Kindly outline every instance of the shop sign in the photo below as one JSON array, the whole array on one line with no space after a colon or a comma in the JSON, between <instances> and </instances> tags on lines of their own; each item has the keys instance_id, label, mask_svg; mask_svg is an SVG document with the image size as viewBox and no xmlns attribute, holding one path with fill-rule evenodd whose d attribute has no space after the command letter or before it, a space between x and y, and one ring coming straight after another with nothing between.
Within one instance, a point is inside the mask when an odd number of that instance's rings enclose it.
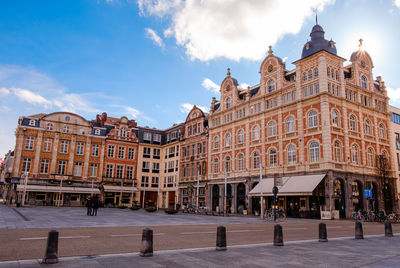
<instances>
[{"instance_id":1,"label":"shop sign","mask_svg":"<svg viewBox=\"0 0 400 268\"><path fill-rule=\"evenodd\" d=\"M11 179L11 183L18 183L19 182L19 178L13 178L15 179Z\"/></svg>"},{"instance_id":2,"label":"shop sign","mask_svg":"<svg viewBox=\"0 0 400 268\"><path fill-rule=\"evenodd\" d=\"M364 196L367 198L371 198L372 196L372 190L370 189L365 189L364 192Z\"/></svg>"},{"instance_id":3,"label":"shop sign","mask_svg":"<svg viewBox=\"0 0 400 268\"><path fill-rule=\"evenodd\" d=\"M321 211L321 219L328 219L328 220L332 219L332 216L330 211Z\"/></svg>"}]
</instances>

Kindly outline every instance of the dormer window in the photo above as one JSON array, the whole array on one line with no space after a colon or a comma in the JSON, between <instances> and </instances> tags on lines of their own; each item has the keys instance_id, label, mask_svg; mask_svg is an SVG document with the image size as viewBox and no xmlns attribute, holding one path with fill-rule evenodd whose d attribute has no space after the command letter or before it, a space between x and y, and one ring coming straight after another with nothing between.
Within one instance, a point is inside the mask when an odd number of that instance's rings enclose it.
<instances>
[{"instance_id":1,"label":"dormer window","mask_svg":"<svg viewBox=\"0 0 400 268\"><path fill-rule=\"evenodd\" d=\"M100 129L95 129L95 135L100 135L101 131L100 133Z\"/></svg>"},{"instance_id":2,"label":"dormer window","mask_svg":"<svg viewBox=\"0 0 400 268\"><path fill-rule=\"evenodd\" d=\"M51 123L47 123L46 128L46 130L51 131L53 130L53 124Z\"/></svg>"},{"instance_id":3,"label":"dormer window","mask_svg":"<svg viewBox=\"0 0 400 268\"><path fill-rule=\"evenodd\" d=\"M274 91L275 91L275 82L272 78L268 83L268 92L270 93Z\"/></svg>"},{"instance_id":4,"label":"dormer window","mask_svg":"<svg viewBox=\"0 0 400 268\"><path fill-rule=\"evenodd\" d=\"M35 120L34 119L30 119L29 122L29 126L35 126Z\"/></svg>"},{"instance_id":5,"label":"dormer window","mask_svg":"<svg viewBox=\"0 0 400 268\"><path fill-rule=\"evenodd\" d=\"M126 129L125 128L121 128L120 132L120 136L122 137L126 137L127 135Z\"/></svg>"},{"instance_id":6,"label":"dormer window","mask_svg":"<svg viewBox=\"0 0 400 268\"><path fill-rule=\"evenodd\" d=\"M361 76L361 86L363 89L367 89L367 81L365 77L366 76Z\"/></svg>"},{"instance_id":7,"label":"dormer window","mask_svg":"<svg viewBox=\"0 0 400 268\"><path fill-rule=\"evenodd\" d=\"M64 125L63 128L63 133L69 133L69 126L68 125Z\"/></svg>"},{"instance_id":8,"label":"dormer window","mask_svg":"<svg viewBox=\"0 0 400 268\"><path fill-rule=\"evenodd\" d=\"M226 100L226 109L229 109L231 106L231 99L229 96Z\"/></svg>"}]
</instances>

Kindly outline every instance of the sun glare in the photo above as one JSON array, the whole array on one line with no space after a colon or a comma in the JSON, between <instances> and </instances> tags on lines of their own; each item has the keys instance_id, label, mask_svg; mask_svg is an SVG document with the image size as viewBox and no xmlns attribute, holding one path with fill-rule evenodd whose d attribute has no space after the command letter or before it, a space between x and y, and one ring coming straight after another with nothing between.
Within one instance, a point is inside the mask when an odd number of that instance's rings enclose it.
<instances>
[{"instance_id":1,"label":"sun glare","mask_svg":"<svg viewBox=\"0 0 400 268\"><path fill-rule=\"evenodd\" d=\"M362 44L360 49L366 51L371 57L373 61L379 61L382 53L382 42L379 33L368 31L359 31L352 34L346 37L342 48L344 53L343 56L347 58L350 58L351 53L359 49L360 39L362 39Z\"/></svg>"}]
</instances>

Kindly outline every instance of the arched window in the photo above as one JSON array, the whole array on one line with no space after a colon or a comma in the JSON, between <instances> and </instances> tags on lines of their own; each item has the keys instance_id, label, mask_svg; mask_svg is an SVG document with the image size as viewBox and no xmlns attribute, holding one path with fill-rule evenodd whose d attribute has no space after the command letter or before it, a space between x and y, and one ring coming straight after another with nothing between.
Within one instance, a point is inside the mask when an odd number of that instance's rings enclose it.
<instances>
[{"instance_id":1,"label":"arched window","mask_svg":"<svg viewBox=\"0 0 400 268\"><path fill-rule=\"evenodd\" d=\"M375 165L375 159L374 152L373 148L369 147L367 151L367 165L370 167L374 167Z\"/></svg>"},{"instance_id":2,"label":"arched window","mask_svg":"<svg viewBox=\"0 0 400 268\"><path fill-rule=\"evenodd\" d=\"M303 77L303 81L307 81L307 73L304 73Z\"/></svg>"},{"instance_id":3,"label":"arched window","mask_svg":"<svg viewBox=\"0 0 400 268\"><path fill-rule=\"evenodd\" d=\"M225 137L225 146L230 146L231 144L231 134L229 133L227 133Z\"/></svg>"},{"instance_id":4,"label":"arched window","mask_svg":"<svg viewBox=\"0 0 400 268\"><path fill-rule=\"evenodd\" d=\"M357 145L355 144L353 144L351 148L352 148L352 162L353 164L357 164L358 165L360 160L359 157L359 149Z\"/></svg>"},{"instance_id":5,"label":"arched window","mask_svg":"<svg viewBox=\"0 0 400 268\"><path fill-rule=\"evenodd\" d=\"M310 128L319 126L318 125L318 115L317 111L313 110L308 113L308 127Z\"/></svg>"},{"instance_id":6,"label":"arched window","mask_svg":"<svg viewBox=\"0 0 400 268\"><path fill-rule=\"evenodd\" d=\"M225 159L225 170L226 172L230 172L231 170L231 160L230 156L227 156Z\"/></svg>"},{"instance_id":7,"label":"arched window","mask_svg":"<svg viewBox=\"0 0 400 268\"><path fill-rule=\"evenodd\" d=\"M286 120L286 132L289 133L294 132L295 130L295 121L293 116L289 116Z\"/></svg>"},{"instance_id":8,"label":"arched window","mask_svg":"<svg viewBox=\"0 0 400 268\"><path fill-rule=\"evenodd\" d=\"M46 128L46 130L51 131L53 130L53 124L51 123L47 123Z\"/></svg>"},{"instance_id":9,"label":"arched window","mask_svg":"<svg viewBox=\"0 0 400 268\"><path fill-rule=\"evenodd\" d=\"M365 77L366 76L361 76L361 86L363 89L367 89L367 81Z\"/></svg>"},{"instance_id":10,"label":"arched window","mask_svg":"<svg viewBox=\"0 0 400 268\"><path fill-rule=\"evenodd\" d=\"M214 139L214 147L215 149L219 148L219 136L215 136Z\"/></svg>"},{"instance_id":11,"label":"arched window","mask_svg":"<svg viewBox=\"0 0 400 268\"><path fill-rule=\"evenodd\" d=\"M313 73L311 69L308 73L308 80L311 80L312 79L312 75Z\"/></svg>"},{"instance_id":12,"label":"arched window","mask_svg":"<svg viewBox=\"0 0 400 268\"><path fill-rule=\"evenodd\" d=\"M336 70L335 75L336 80L339 80L338 72Z\"/></svg>"},{"instance_id":13,"label":"arched window","mask_svg":"<svg viewBox=\"0 0 400 268\"><path fill-rule=\"evenodd\" d=\"M241 144L244 142L244 132L241 128L238 132L238 143Z\"/></svg>"},{"instance_id":14,"label":"arched window","mask_svg":"<svg viewBox=\"0 0 400 268\"><path fill-rule=\"evenodd\" d=\"M356 132L357 130L357 123L356 118L352 113L349 118L350 130Z\"/></svg>"},{"instance_id":15,"label":"arched window","mask_svg":"<svg viewBox=\"0 0 400 268\"><path fill-rule=\"evenodd\" d=\"M328 66L327 71L327 76L329 79L330 75L330 68Z\"/></svg>"},{"instance_id":16,"label":"arched window","mask_svg":"<svg viewBox=\"0 0 400 268\"><path fill-rule=\"evenodd\" d=\"M369 120L367 119L365 122L365 134L367 135L371 135L372 131L371 133L371 124Z\"/></svg>"},{"instance_id":17,"label":"arched window","mask_svg":"<svg viewBox=\"0 0 400 268\"><path fill-rule=\"evenodd\" d=\"M310 163L314 163L319 161L320 157L320 154L319 143L315 141L314 141L312 142L311 142L309 147L310 159Z\"/></svg>"},{"instance_id":18,"label":"arched window","mask_svg":"<svg viewBox=\"0 0 400 268\"><path fill-rule=\"evenodd\" d=\"M296 147L292 144L290 144L287 148L288 165L292 165L296 164Z\"/></svg>"},{"instance_id":19,"label":"arched window","mask_svg":"<svg viewBox=\"0 0 400 268\"><path fill-rule=\"evenodd\" d=\"M253 141L261 139L260 138L260 129L258 125L257 125L253 127L252 132L252 139Z\"/></svg>"},{"instance_id":20,"label":"arched window","mask_svg":"<svg viewBox=\"0 0 400 268\"><path fill-rule=\"evenodd\" d=\"M385 128L383 124L381 123L379 126L379 135L381 139L385 139L386 135L385 134Z\"/></svg>"},{"instance_id":21,"label":"arched window","mask_svg":"<svg viewBox=\"0 0 400 268\"><path fill-rule=\"evenodd\" d=\"M260 166L260 153L258 151L254 151L253 156L253 167L254 169L258 169Z\"/></svg>"},{"instance_id":22,"label":"arched window","mask_svg":"<svg viewBox=\"0 0 400 268\"><path fill-rule=\"evenodd\" d=\"M270 123L269 121L268 128L268 136L271 137L276 136L276 123L275 121L271 121Z\"/></svg>"},{"instance_id":23,"label":"arched window","mask_svg":"<svg viewBox=\"0 0 400 268\"><path fill-rule=\"evenodd\" d=\"M339 127L339 119L338 112L334 109L332 109L331 114L332 126Z\"/></svg>"},{"instance_id":24,"label":"arched window","mask_svg":"<svg viewBox=\"0 0 400 268\"><path fill-rule=\"evenodd\" d=\"M334 143L334 161L338 162L342 162L342 156L341 145L340 141L336 140Z\"/></svg>"},{"instance_id":25,"label":"arched window","mask_svg":"<svg viewBox=\"0 0 400 268\"><path fill-rule=\"evenodd\" d=\"M268 92L270 93L274 91L275 91L275 82L272 78L268 83Z\"/></svg>"},{"instance_id":26,"label":"arched window","mask_svg":"<svg viewBox=\"0 0 400 268\"><path fill-rule=\"evenodd\" d=\"M218 173L219 171L219 162L218 158L214 158L213 165L213 169L214 173Z\"/></svg>"},{"instance_id":27,"label":"arched window","mask_svg":"<svg viewBox=\"0 0 400 268\"><path fill-rule=\"evenodd\" d=\"M275 148L271 148L269 151L269 166L271 167L275 167L277 164L277 152Z\"/></svg>"},{"instance_id":28,"label":"arched window","mask_svg":"<svg viewBox=\"0 0 400 268\"><path fill-rule=\"evenodd\" d=\"M239 154L238 157L238 170L240 170L240 171L244 169L244 156L243 154Z\"/></svg>"},{"instance_id":29,"label":"arched window","mask_svg":"<svg viewBox=\"0 0 400 268\"><path fill-rule=\"evenodd\" d=\"M315 68L314 71L314 77L318 77L319 73L319 72L318 68Z\"/></svg>"},{"instance_id":30,"label":"arched window","mask_svg":"<svg viewBox=\"0 0 400 268\"><path fill-rule=\"evenodd\" d=\"M231 99L229 96L226 100L226 109L229 109L231 106Z\"/></svg>"}]
</instances>

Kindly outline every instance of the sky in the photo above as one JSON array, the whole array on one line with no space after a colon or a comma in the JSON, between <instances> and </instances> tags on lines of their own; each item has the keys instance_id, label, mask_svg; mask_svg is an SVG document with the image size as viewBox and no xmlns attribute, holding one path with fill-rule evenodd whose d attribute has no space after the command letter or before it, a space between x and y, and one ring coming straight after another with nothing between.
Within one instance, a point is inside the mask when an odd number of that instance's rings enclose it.
<instances>
[{"instance_id":1,"label":"sky","mask_svg":"<svg viewBox=\"0 0 400 268\"><path fill-rule=\"evenodd\" d=\"M364 40L363 47L371 56L374 63L374 77L381 75L387 86L391 104L400 107L400 78L398 71L400 36L398 28L400 24L400 0L251 0L92 0L18 0L12 1L0 1L0 135L0 158L15 146L15 132L19 116L65 111L76 113L90 120L104 111L111 117L126 116L130 119L135 119L139 125L164 129L183 121L194 104L208 112L212 97L219 99L219 86L225 77L229 67L242 88L259 84L259 68L271 44L275 55L284 59L288 70L294 69L292 62L298 60L318 14L318 23L324 28L326 39L335 41L339 56L348 59L353 51L357 50L360 37Z\"/></svg>"}]
</instances>

